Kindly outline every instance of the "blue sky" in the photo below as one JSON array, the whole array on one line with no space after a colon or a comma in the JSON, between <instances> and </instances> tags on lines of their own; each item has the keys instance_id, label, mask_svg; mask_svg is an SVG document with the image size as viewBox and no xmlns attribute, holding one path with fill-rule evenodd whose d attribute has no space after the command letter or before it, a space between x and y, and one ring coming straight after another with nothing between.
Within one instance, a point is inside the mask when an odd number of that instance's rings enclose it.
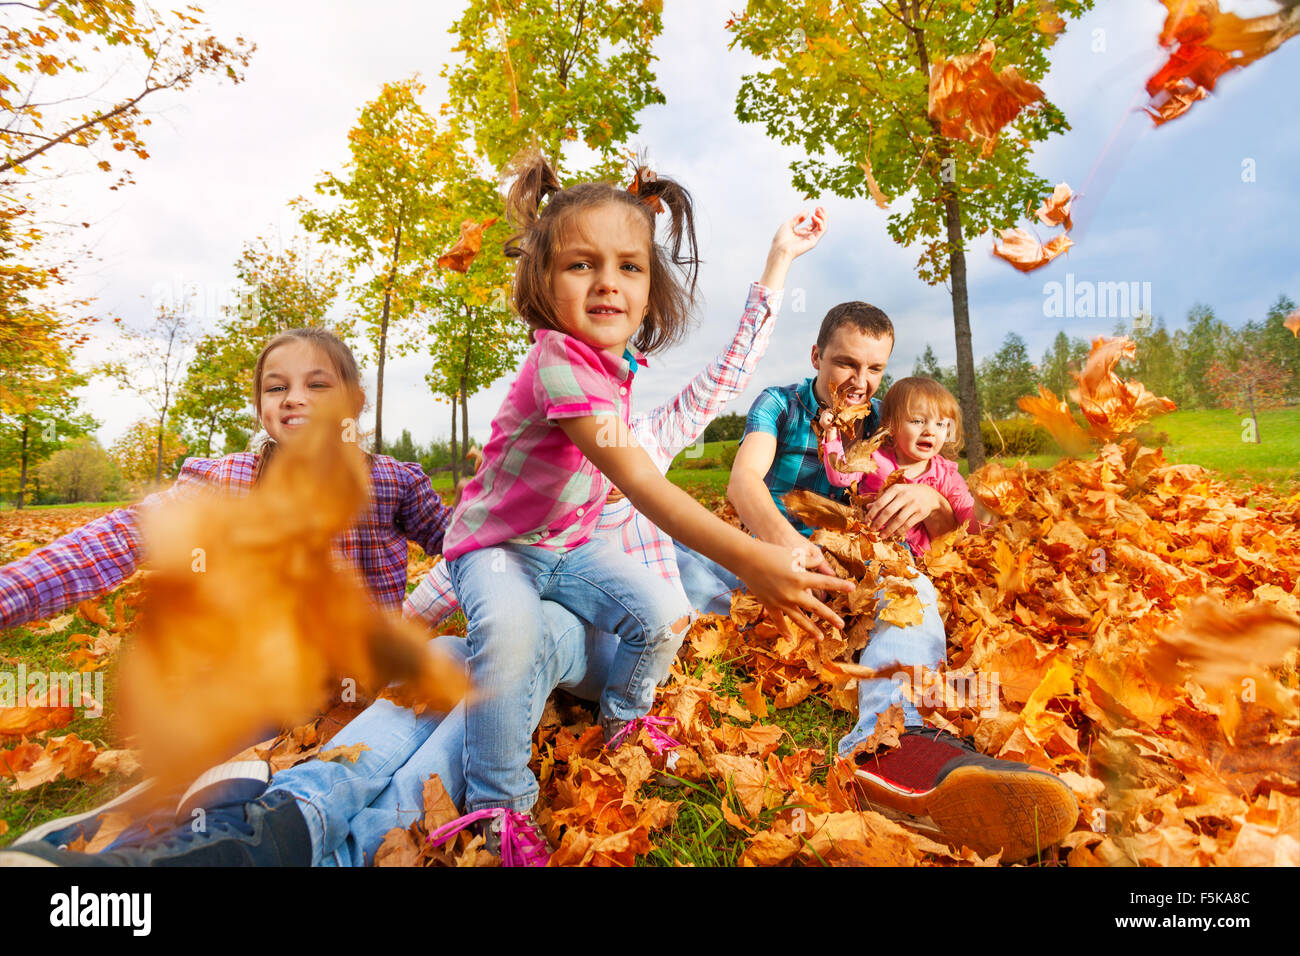
<instances>
[{"instance_id":1,"label":"blue sky","mask_svg":"<svg viewBox=\"0 0 1300 956\"><path fill-rule=\"evenodd\" d=\"M1300 138L1292 98L1300 83L1300 41L1293 40L1257 64L1224 76L1215 94L1173 123L1155 129L1139 110L1142 85L1164 59L1155 41L1165 12L1158 0L1103 0L1056 43L1044 90L1066 114L1073 129L1038 147L1032 168L1051 182L1068 182L1076 191L1074 249L1047 267L1024 276L990 255L990 237L975 239L967 253L975 357L993 353L1010 330L1022 335L1036 360L1059 331L1081 339L1112 332L1116 319L1044 315L1047 283L1149 283L1152 313L1178 328L1192 304L1205 302L1232 326L1262 316L1282 292L1300 301L1300 262L1293 224L1300 220ZM137 166L134 186L109 194L102 179L74 183L67 194L94 222L87 235L94 256L77 279L77 290L137 327L148 321L158 292L194 283L210 303L234 280L233 265L245 240L296 230L285 203L346 162L346 133L381 84L419 72L430 87L425 105L442 103L440 72L451 45L447 31L461 4L226 1L206 11L217 35L242 35L259 44L244 84L203 84L163 104L148 137L151 159ZM731 335L749 283L759 275L770 237L781 220L818 202L829 210L829 232L817 250L796 262L787 285L788 303L799 288L805 311L784 311L755 382L730 408L743 414L760 389L810 375L808 352L825 309L847 299L865 299L886 310L899 332L889 372L900 378L929 343L945 365L955 361L949 293L915 278L916 250L897 247L884 231L887 214L866 201L823 197L806 202L791 185L788 164L797 153L768 141L760 125L740 125L732 112L740 78L760 65L744 53L728 50L724 22L741 0L667 0L656 71L668 104L647 109L633 143L649 150L657 169L682 181L696 197L703 292L695 334L638 376L639 408L669 398ZM407 427L419 443L448 435L448 407L435 403L423 381L428 359L412 356L389 360L385 392L385 434L391 440ZM107 446L147 411L142 402L99 381L83 390ZM470 432L483 441L507 387L505 379L470 400ZM1269 2L1222 2L1223 8L1247 15L1271 10ZM97 361L112 336L104 334L83 357ZM374 361L366 378L373 396Z\"/></svg>"}]
</instances>

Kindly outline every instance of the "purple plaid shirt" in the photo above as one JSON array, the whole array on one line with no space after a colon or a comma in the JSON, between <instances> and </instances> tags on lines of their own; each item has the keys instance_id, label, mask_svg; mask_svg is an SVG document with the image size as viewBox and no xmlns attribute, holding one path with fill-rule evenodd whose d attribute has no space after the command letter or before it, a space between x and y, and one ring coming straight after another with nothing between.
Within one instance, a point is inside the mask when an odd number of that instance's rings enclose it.
<instances>
[{"instance_id":1,"label":"purple plaid shirt","mask_svg":"<svg viewBox=\"0 0 1300 956\"><path fill-rule=\"evenodd\" d=\"M0 628L47 617L82 601L111 591L135 571L142 556L142 542L137 520L138 510L215 491L237 497L247 495L253 486L257 457L254 453L237 453L218 459L189 458L173 486L129 507L109 513L0 569ZM371 456L371 507L333 546L333 553L360 572L379 605L396 609L404 598L408 557L407 539L416 542L429 554L438 554L451 512L442 502L418 464L399 462L387 456Z\"/></svg>"},{"instance_id":2,"label":"purple plaid shirt","mask_svg":"<svg viewBox=\"0 0 1300 956\"><path fill-rule=\"evenodd\" d=\"M709 422L746 388L770 340L782 294L752 283L741 320L731 343L673 399L646 414L633 416L629 425L641 445L661 472L666 472L676 456L697 439ZM593 535L618 542L630 556L681 587L671 538L633 508L627 498L606 503ZM459 607L452 588L446 560L435 565L410 595L402 608L405 615L420 618L432 627Z\"/></svg>"}]
</instances>

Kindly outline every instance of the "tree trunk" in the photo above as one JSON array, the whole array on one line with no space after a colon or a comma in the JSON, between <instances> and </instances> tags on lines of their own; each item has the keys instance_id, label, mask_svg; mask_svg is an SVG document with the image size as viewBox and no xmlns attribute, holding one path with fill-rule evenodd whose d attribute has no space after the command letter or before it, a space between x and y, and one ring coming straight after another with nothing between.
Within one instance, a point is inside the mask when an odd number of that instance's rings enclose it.
<instances>
[{"instance_id":1,"label":"tree trunk","mask_svg":"<svg viewBox=\"0 0 1300 956\"><path fill-rule=\"evenodd\" d=\"M391 290L386 290L384 294L380 332L377 369L376 425L374 435L374 454L383 454L382 434L383 390L386 348L386 340L390 309Z\"/></svg>"},{"instance_id":2,"label":"tree trunk","mask_svg":"<svg viewBox=\"0 0 1300 956\"><path fill-rule=\"evenodd\" d=\"M163 453L163 437L165 422L165 418L160 418L159 426L157 436L156 459L155 479L154 486L161 485L161 469Z\"/></svg>"},{"instance_id":3,"label":"tree trunk","mask_svg":"<svg viewBox=\"0 0 1300 956\"><path fill-rule=\"evenodd\" d=\"M28 447L29 425L25 419L22 434L20 476L16 505L16 510L22 510L24 506L25 493L27 481L28 463Z\"/></svg>"},{"instance_id":4,"label":"tree trunk","mask_svg":"<svg viewBox=\"0 0 1300 956\"><path fill-rule=\"evenodd\" d=\"M451 437L450 441L451 469L454 488L459 478L459 457L457 443L457 412L456 397L454 393L450 398L451 414Z\"/></svg>"},{"instance_id":5,"label":"tree trunk","mask_svg":"<svg viewBox=\"0 0 1300 956\"><path fill-rule=\"evenodd\" d=\"M462 424L462 438L465 450L464 454L468 455L470 448L470 439L468 431L468 377L470 365L472 338L472 316L469 307L464 305L467 318L467 337L465 353L465 357L460 385Z\"/></svg>"},{"instance_id":6,"label":"tree trunk","mask_svg":"<svg viewBox=\"0 0 1300 956\"><path fill-rule=\"evenodd\" d=\"M395 281L400 259L400 249L402 230L400 223L396 230L394 250L388 285L385 289L381 319L377 373L376 424L374 439L374 454L383 454L382 429L383 391L387 333L390 314L390 307L392 292L392 286Z\"/></svg>"},{"instance_id":7,"label":"tree trunk","mask_svg":"<svg viewBox=\"0 0 1300 956\"><path fill-rule=\"evenodd\" d=\"M981 416L979 397L977 392L969 316L967 278L960 214L960 201L953 191L944 198L950 256L950 271L960 406L964 423L968 423L965 436L969 474L986 464L985 452L980 428Z\"/></svg>"},{"instance_id":8,"label":"tree trunk","mask_svg":"<svg viewBox=\"0 0 1300 956\"><path fill-rule=\"evenodd\" d=\"M950 271L956 352L959 399L964 424L969 473L985 464L985 454L980 427L981 415L975 375L969 318L967 279L960 202L955 174L950 182L943 184L947 236L950 253ZM922 18L920 3L913 0L899 8L914 39L921 75L930 76L930 65L924 31L919 24ZM931 117L930 125L937 142L942 142L938 120ZM940 166L947 159L946 150L940 149Z\"/></svg>"}]
</instances>

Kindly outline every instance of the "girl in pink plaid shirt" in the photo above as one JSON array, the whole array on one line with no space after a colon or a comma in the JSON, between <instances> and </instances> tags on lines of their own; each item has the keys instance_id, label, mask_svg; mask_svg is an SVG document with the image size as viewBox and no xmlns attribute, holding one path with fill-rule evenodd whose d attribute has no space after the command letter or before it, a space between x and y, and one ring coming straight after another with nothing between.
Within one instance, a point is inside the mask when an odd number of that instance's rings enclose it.
<instances>
[{"instance_id":1,"label":"girl in pink plaid shirt","mask_svg":"<svg viewBox=\"0 0 1300 956\"><path fill-rule=\"evenodd\" d=\"M133 574L144 553L135 513L168 500L212 490L241 497L250 491L280 442L290 442L304 425L318 395L343 388L355 392L360 413L361 379L352 351L337 336L321 328L287 330L269 340L254 367L253 406L269 438L257 452L240 452L217 459L190 458L173 486L134 506L110 512L17 561L0 568L0 629L36 620L112 590ZM409 539L431 554L439 553L450 514L418 464L399 462L384 455L371 455L371 507L334 545L336 553L358 570L378 604L396 610L405 595Z\"/></svg>"},{"instance_id":2,"label":"girl in pink plaid shirt","mask_svg":"<svg viewBox=\"0 0 1300 956\"><path fill-rule=\"evenodd\" d=\"M665 677L693 614L680 590L592 533L612 484L618 486L635 507L669 535L734 571L780 621L782 612L813 633L820 633L805 610L842 627L840 619L812 594L812 589L850 590L850 583L804 570L821 562L814 546L796 550L759 542L715 517L661 474L627 428L632 378L646 357L680 339L690 316L697 266L691 200L678 184L640 170L631 189L591 182L561 190L546 161L535 157L518 170L507 201L510 219L520 230L506 251L518 259L513 305L534 329L535 343L493 424L482 468L466 488L444 543L453 586L468 622L469 672L477 700L466 712L466 808L470 818L503 820L528 828L538 786L528 768L532 727L522 694L547 647L540 602L550 599L621 640L600 703L600 722L610 747L644 727L657 684ZM819 213L796 236L810 249L824 228ZM655 242L655 212L669 213L666 243Z\"/></svg>"}]
</instances>

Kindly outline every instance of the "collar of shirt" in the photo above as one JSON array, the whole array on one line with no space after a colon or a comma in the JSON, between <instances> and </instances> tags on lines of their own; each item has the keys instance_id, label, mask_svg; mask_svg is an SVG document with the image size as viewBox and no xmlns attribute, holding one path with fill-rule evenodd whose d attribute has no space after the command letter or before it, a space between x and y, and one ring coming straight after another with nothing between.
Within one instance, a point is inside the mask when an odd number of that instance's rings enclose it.
<instances>
[{"instance_id":1,"label":"collar of shirt","mask_svg":"<svg viewBox=\"0 0 1300 956\"><path fill-rule=\"evenodd\" d=\"M643 352L633 352L626 346L622 357L617 357L602 349L598 350L574 337L560 331L542 328L534 331L534 341L539 343L546 334L564 335L575 343L577 348L595 356L609 375L618 382L630 381L638 370L649 365Z\"/></svg>"},{"instance_id":2,"label":"collar of shirt","mask_svg":"<svg viewBox=\"0 0 1300 956\"><path fill-rule=\"evenodd\" d=\"M815 393L816 376L812 376L805 380L796 390L796 394L806 413L813 419L817 418L818 410L822 406Z\"/></svg>"}]
</instances>

